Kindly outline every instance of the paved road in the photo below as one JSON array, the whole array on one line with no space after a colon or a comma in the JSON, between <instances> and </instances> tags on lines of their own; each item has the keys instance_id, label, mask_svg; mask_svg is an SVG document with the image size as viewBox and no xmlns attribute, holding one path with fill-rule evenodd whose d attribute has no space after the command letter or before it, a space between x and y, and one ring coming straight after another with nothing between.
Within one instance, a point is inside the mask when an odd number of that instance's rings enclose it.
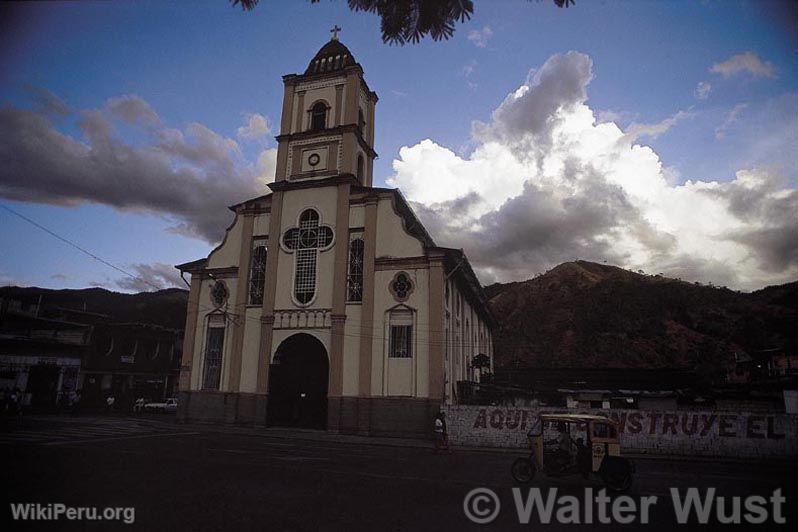
<instances>
[{"instance_id":1,"label":"paved road","mask_svg":"<svg viewBox=\"0 0 798 532\"><path fill-rule=\"evenodd\" d=\"M541 526L533 513L532 525L519 526L508 469L514 453L459 450L447 455L434 455L427 447L375 445L367 439L342 440L323 434L265 430L176 425L163 416L153 418L30 418L17 430L0 432L0 451L9 459L4 482L10 502L62 503L74 506L135 507L135 524L123 528L149 530L409 530L514 529L579 530L584 527L569 525ZM795 522L796 473L785 465L755 466L746 464L650 459L636 461L638 472L631 496L659 496L651 514L651 530L672 530L673 516L669 488L716 487L719 495L771 495L775 488L785 489L789 521ZM502 507L495 521L488 526L473 525L463 514L463 496L476 487L488 487L497 493ZM546 495L551 488L584 499L586 486L598 492L600 483L571 479L538 479L532 484ZM32 529L107 529L109 523L40 522L32 523ZM591 524L584 528L615 529ZM4 519L10 519L10 507L6 506Z\"/></svg>"}]
</instances>

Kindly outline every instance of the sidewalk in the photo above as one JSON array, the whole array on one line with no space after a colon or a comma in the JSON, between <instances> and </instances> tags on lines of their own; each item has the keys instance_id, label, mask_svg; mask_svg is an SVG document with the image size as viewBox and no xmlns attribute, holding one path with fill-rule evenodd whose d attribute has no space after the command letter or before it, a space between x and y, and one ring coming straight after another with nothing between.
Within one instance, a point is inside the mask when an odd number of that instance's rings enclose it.
<instances>
[{"instance_id":1,"label":"sidewalk","mask_svg":"<svg viewBox=\"0 0 798 532\"><path fill-rule=\"evenodd\" d=\"M291 440L343 443L358 445L370 445L396 447L431 449L433 445L432 440L370 436L331 433L321 430L272 427L244 427L240 426L190 423L181 425L197 432L234 433ZM664 455L645 453L627 453L622 454L633 460L651 460L693 462L766 464L798 465L798 458L727 457L680 455ZM527 453L527 449L517 448L477 447L450 445L453 452L478 452L523 455Z\"/></svg>"}]
</instances>

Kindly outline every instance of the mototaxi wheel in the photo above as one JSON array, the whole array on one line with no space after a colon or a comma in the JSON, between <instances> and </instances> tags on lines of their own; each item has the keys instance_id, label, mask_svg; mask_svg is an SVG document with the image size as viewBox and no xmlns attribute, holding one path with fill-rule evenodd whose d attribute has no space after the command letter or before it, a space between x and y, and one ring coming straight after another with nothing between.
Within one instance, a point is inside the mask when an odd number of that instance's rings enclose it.
<instances>
[{"instance_id":1,"label":"mototaxi wheel","mask_svg":"<svg viewBox=\"0 0 798 532\"><path fill-rule=\"evenodd\" d=\"M519 457L512 463L511 474L515 481L524 484L529 482L534 478L536 471L536 467L530 458L523 457Z\"/></svg>"},{"instance_id":2,"label":"mototaxi wheel","mask_svg":"<svg viewBox=\"0 0 798 532\"><path fill-rule=\"evenodd\" d=\"M601 475L601 477L606 487L610 490L616 492L622 492L628 490L632 483L632 473L629 471L615 471L611 472L606 472Z\"/></svg>"}]
</instances>

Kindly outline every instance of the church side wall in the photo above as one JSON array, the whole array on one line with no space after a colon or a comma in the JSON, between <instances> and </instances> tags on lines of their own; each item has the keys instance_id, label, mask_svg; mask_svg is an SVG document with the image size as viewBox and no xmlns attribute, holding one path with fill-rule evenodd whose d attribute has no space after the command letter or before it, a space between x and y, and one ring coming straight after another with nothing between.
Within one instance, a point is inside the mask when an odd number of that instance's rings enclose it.
<instances>
[{"instance_id":1,"label":"church side wall","mask_svg":"<svg viewBox=\"0 0 798 532\"><path fill-rule=\"evenodd\" d=\"M445 323L447 352L446 359L447 402L455 401L457 392L455 384L459 381L473 381L478 380L477 372L471 369L471 363L475 355L482 353L493 359L492 340L489 328L463 295L454 279L450 279L447 283L449 297L444 301L447 314Z\"/></svg>"},{"instance_id":2,"label":"church side wall","mask_svg":"<svg viewBox=\"0 0 798 532\"><path fill-rule=\"evenodd\" d=\"M418 257L424 255L424 248L422 243L416 238L412 236L405 231L401 217L394 211L391 198L379 200L376 246L376 257Z\"/></svg>"},{"instance_id":3,"label":"church side wall","mask_svg":"<svg viewBox=\"0 0 798 532\"><path fill-rule=\"evenodd\" d=\"M373 318L371 391L374 395L412 397L427 397L429 393L429 282L427 265L404 268L381 268L375 271L374 310ZM425 257L423 244L405 231L401 217L395 212L390 198L382 198L377 207L376 258L416 258ZM409 358L388 358L391 313L393 309L410 309L413 316L413 356ZM406 301L400 302L395 299L389 288L396 275L404 271L413 282L413 290Z\"/></svg>"},{"instance_id":4,"label":"church side wall","mask_svg":"<svg viewBox=\"0 0 798 532\"><path fill-rule=\"evenodd\" d=\"M237 216L231 226L226 232L225 236L221 244L209 254L207 268L224 268L232 266L237 266L239 258L243 220L243 216Z\"/></svg>"}]
</instances>

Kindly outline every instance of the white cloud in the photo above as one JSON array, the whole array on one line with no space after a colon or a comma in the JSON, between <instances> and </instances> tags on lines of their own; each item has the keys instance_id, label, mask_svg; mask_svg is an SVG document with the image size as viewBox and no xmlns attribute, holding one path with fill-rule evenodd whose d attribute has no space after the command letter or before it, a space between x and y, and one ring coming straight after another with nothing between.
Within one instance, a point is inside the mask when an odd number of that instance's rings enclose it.
<instances>
[{"instance_id":1,"label":"white cloud","mask_svg":"<svg viewBox=\"0 0 798 532\"><path fill-rule=\"evenodd\" d=\"M493 34L493 32L490 26L485 26L480 30L472 30L468 33L467 38L476 46L480 48L485 48Z\"/></svg>"},{"instance_id":2,"label":"white cloud","mask_svg":"<svg viewBox=\"0 0 798 532\"><path fill-rule=\"evenodd\" d=\"M658 135L689 114L682 111L658 124L636 127L636 133L624 132L613 122L598 122L587 102L587 87L593 76L591 59L583 54L572 52L552 56L517 89L509 94L493 113L490 122L473 124L474 151L464 157L430 139L401 148L388 184L401 187L440 245L465 248L483 281L525 279L560 262L578 258L612 262L628 267L745 288L792 279L798 276L795 235L798 224L798 192L785 186L776 173L760 169L740 170L731 182L691 180L678 184L678 174L665 167L654 149L634 141L639 135Z\"/></svg>"},{"instance_id":3,"label":"white cloud","mask_svg":"<svg viewBox=\"0 0 798 532\"><path fill-rule=\"evenodd\" d=\"M725 137L725 133L732 125L738 121L739 114L749 105L745 103L741 103L734 106L727 114L723 123L718 126L715 130L715 137L720 140Z\"/></svg>"},{"instance_id":4,"label":"white cloud","mask_svg":"<svg viewBox=\"0 0 798 532\"><path fill-rule=\"evenodd\" d=\"M165 217L174 223L170 231L212 242L219 241L231 217L227 206L269 192L265 184L274 179L276 149L262 149L255 161L245 160L238 142L199 123L190 123L183 129L169 128L156 121L158 114L144 101L134 95L111 99L100 109L85 109L77 112L79 134L63 133L52 122L53 113L42 109L37 112L8 105L0 108L0 154L6 155L0 168L0 197L11 200L68 206L90 203L105 205L122 210L147 212ZM112 116L137 127L146 140L134 145L116 136Z\"/></svg>"},{"instance_id":5,"label":"white cloud","mask_svg":"<svg viewBox=\"0 0 798 532\"><path fill-rule=\"evenodd\" d=\"M135 292L139 292L159 290L169 288L186 288L186 284L182 282L180 275L173 265L157 262L150 264L141 263L129 265L132 270L135 277L122 277L116 280L116 286L123 289Z\"/></svg>"},{"instance_id":6,"label":"white cloud","mask_svg":"<svg viewBox=\"0 0 798 532\"><path fill-rule=\"evenodd\" d=\"M471 76L475 71L478 64L477 61L472 59L472 60L467 63L462 69L462 74L467 78Z\"/></svg>"},{"instance_id":7,"label":"white cloud","mask_svg":"<svg viewBox=\"0 0 798 532\"><path fill-rule=\"evenodd\" d=\"M246 123L237 129L237 138L244 140L257 140L265 138L270 132L270 127L266 117L257 113L251 113L247 115Z\"/></svg>"},{"instance_id":8,"label":"white cloud","mask_svg":"<svg viewBox=\"0 0 798 532\"><path fill-rule=\"evenodd\" d=\"M160 123L160 118L148 103L140 97L136 95L125 95L108 99L105 106L106 110L113 116L125 122L132 124L139 124L154 125Z\"/></svg>"},{"instance_id":9,"label":"white cloud","mask_svg":"<svg viewBox=\"0 0 798 532\"><path fill-rule=\"evenodd\" d=\"M706 81L702 81L698 83L694 92L695 97L700 100L704 100L707 99L711 91L712 87L710 83Z\"/></svg>"},{"instance_id":10,"label":"white cloud","mask_svg":"<svg viewBox=\"0 0 798 532\"><path fill-rule=\"evenodd\" d=\"M683 119L691 117L693 113L682 111L678 112L660 122L651 124L633 123L627 127L626 132L629 141L633 141L643 137L647 137L651 139L655 139L668 131Z\"/></svg>"},{"instance_id":11,"label":"white cloud","mask_svg":"<svg viewBox=\"0 0 798 532\"><path fill-rule=\"evenodd\" d=\"M726 78L742 73L746 73L756 77L765 77L772 78L776 77L776 71L775 67L771 62L762 60L758 55L750 51L737 54L724 61L712 65L708 71L719 74Z\"/></svg>"}]
</instances>

